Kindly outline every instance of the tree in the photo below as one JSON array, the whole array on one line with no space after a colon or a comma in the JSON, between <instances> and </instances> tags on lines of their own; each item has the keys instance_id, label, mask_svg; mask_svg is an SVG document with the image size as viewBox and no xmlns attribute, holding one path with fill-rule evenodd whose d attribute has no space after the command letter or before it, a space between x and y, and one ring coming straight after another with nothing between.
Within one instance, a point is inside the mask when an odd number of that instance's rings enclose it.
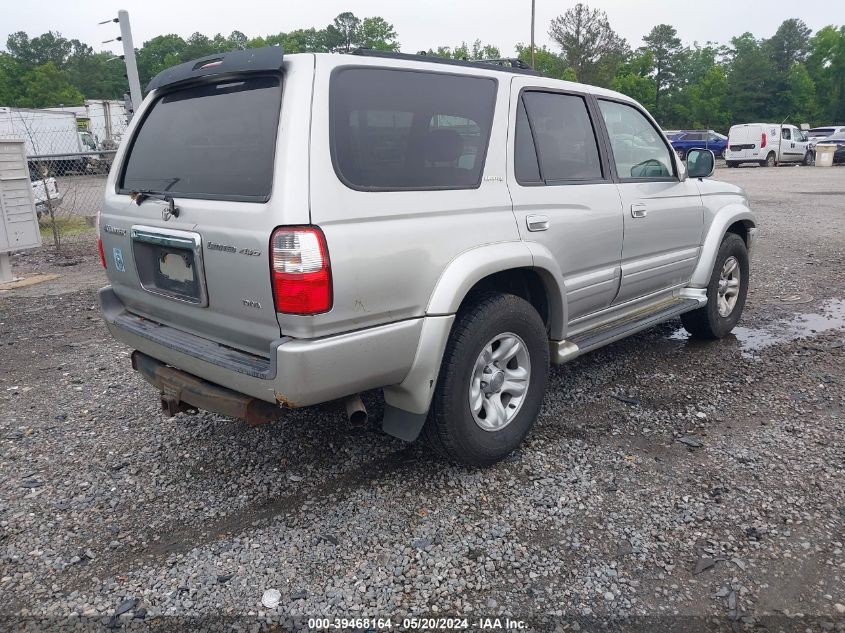
<instances>
[{"instance_id":1,"label":"tree","mask_svg":"<svg viewBox=\"0 0 845 633\"><path fill-rule=\"evenodd\" d=\"M810 51L806 64L808 72L816 87L817 116L824 123L845 122L845 27L826 26L819 30L810 41Z\"/></svg>"},{"instance_id":2,"label":"tree","mask_svg":"<svg viewBox=\"0 0 845 633\"><path fill-rule=\"evenodd\" d=\"M789 70L785 78L783 90L778 94L780 110L777 114L779 120L789 117L792 122L796 124L809 121L814 117L816 106L816 92L815 85L805 66L800 63L795 63Z\"/></svg>"},{"instance_id":3,"label":"tree","mask_svg":"<svg viewBox=\"0 0 845 633\"><path fill-rule=\"evenodd\" d=\"M379 16L363 18L360 29L360 45L365 48L388 51L399 51L399 44L396 32L391 24Z\"/></svg>"},{"instance_id":4,"label":"tree","mask_svg":"<svg viewBox=\"0 0 845 633\"><path fill-rule=\"evenodd\" d=\"M535 64L534 69L544 76L557 79L563 79L572 81L576 80L574 71L566 66L565 60L559 55L550 50L545 46L538 48L535 47ZM520 60L527 64L531 63L531 55L530 46L520 43L516 45L517 56Z\"/></svg>"},{"instance_id":5,"label":"tree","mask_svg":"<svg viewBox=\"0 0 845 633\"><path fill-rule=\"evenodd\" d=\"M811 30L801 19L786 19L780 26L772 37L765 44L777 69L784 73L788 72L796 63L803 63L806 59L809 49Z\"/></svg>"},{"instance_id":6,"label":"tree","mask_svg":"<svg viewBox=\"0 0 845 633\"><path fill-rule=\"evenodd\" d=\"M333 52L341 52L348 53L358 46L360 39L360 34L361 20L350 12L345 12L338 15L334 20L326 29L326 33L328 49Z\"/></svg>"},{"instance_id":7,"label":"tree","mask_svg":"<svg viewBox=\"0 0 845 633\"><path fill-rule=\"evenodd\" d=\"M440 46L435 49L429 49L426 54L449 59L464 60L500 59L502 56L499 48L493 45L488 44L484 44L479 40L475 40L471 46L464 42L453 48Z\"/></svg>"},{"instance_id":8,"label":"tree","mask_svg":"<svg viewBox=\"0 0 845 633\"><path fill-rule=\"evenodd\" d=\"M176 34L159 35L146 42L136 54L136 59L140 78L140 82L143 88L157 74L167 68L183 61L183 55L187 47L185 40Z\"/></svg>"},{"instance_id":9,"label":"tree","mask_svg":"<svg viewBox=\"0 0 845 633\"><path fill-rule=\"evenodd\" d=\"M735 120L744 122L768 119L771 90L771 80L774 74L774 69L770 58L759 41L751 34L747 32L731 40L732 48L730 52L730 70L728 76L728 92L731 97L730 107Z\"/></svg>"},{"instance_id":10,"label":"tree","mask_svg":"<svg viewBox=\"0 0 845 633\"><path fill-rule=\"evenodd\" d=\"M619 67L618 71L611 84L612 89L632 97L651 111L655 106L656 82L652 76L654 72L654 57L652 51L646 48L642 48L636 53L632 55Z\"/></svg>"},{"instance_id":11,"label":"tree","mask_svg":"<svg viewBox=\"0 0 845 633\"><path fill-rule=\"evenodd\" d=\"M550 37L560 46L567 67L572 69L579 82L601 85L609 85L619 64L628 50L627 43L611 28L605 12L591 9L585 4L579 3L552 21L549 32Z\"/></svg>"},{"instance_id":12,"label":"tree","mask_svg":"<svg viewBox=\"0 0 845 633\"><path fill-rule=\"evenodd\" d=\"M658 117L665 113L661 109L661 97L664 92L673 88L683 51L681 40L677 36L675 28L667 24L658 24L643 39L646 45L652 52L654 67L654 80L655 88L654 107Z\"/></svg>"},{"instance_id":13,"label":"tree","mask_svg":"<svg viewBox=\"0 0 845 633\"><path fill-rule=\"evenodd\" d=\"M54 62L50 61L36 67L26 73L23 77L20 105L24 107L39 108L63 105L82 105L84 98L82 93L70 84L66 74L59 69Z\"/></svg>"}]
</instances>

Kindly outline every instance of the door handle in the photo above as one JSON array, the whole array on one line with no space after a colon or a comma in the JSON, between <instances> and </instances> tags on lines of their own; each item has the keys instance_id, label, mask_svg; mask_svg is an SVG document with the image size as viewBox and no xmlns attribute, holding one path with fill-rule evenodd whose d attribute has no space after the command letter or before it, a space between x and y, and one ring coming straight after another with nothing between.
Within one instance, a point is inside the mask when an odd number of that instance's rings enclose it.
<instances>
[{"instance_id":1,"label":"door handle","mask_svg":"<svg viewBox=\"0 0 845 633\"><path fill-rule=\"evenodd\" d=\"M646 217L647 213L646 205L643 203L634 203L631 207L631 214L633 218L641 218Z\"/></svg>"},{"instance_id":2,"label":"door handle","mask_svg":"<svg viewBox=\"0 0 845 633\"><path fill-rule=\"evenodd\" d=\"M528 230L532 232L545 231L549 228L549 219L547 216L539 215L528 215L526 218L526 223Z\"/></svg>"}]
</instances>

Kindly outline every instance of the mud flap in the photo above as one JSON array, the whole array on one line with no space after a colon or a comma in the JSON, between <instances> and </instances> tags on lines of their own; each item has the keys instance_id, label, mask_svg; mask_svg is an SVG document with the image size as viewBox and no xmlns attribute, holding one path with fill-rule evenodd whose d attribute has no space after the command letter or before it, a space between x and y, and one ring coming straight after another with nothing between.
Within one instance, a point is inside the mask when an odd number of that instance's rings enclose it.
<instances>
[{"instance_id":1,"label":"mud flap","mask_svg":"<svg viewBox=\"0 0 845 633\"><path fill-rule=\"evenodd\" d=\"M412 442L416 440L420 433L427 418L427 414L415 414L385 403L384 417L382 423L382 428L383 432L408 442Z\"/></svg>"}]
</instances>

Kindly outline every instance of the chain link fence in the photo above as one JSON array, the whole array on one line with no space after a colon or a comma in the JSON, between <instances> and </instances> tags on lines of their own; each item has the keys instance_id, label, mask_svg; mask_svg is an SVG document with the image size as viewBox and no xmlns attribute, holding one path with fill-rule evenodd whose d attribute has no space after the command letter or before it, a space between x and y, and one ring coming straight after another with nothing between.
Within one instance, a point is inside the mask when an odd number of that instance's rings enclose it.
<instances>
[{"instance_id":1,"label":"chain link fence","mask_svg":"<svg viewBox=\"0 0 845 633\"><path fill-rule=\"evenodd\" d=\"M58 242L64 234L75 234L94 226L96 217L101 208L105 183L118 146L128 123L122 102L107 102L99 101L76 107L40 109L0 108L0 138L25 140L29 172L37 211L45 238Z\"/></svg>"}]
</instances>

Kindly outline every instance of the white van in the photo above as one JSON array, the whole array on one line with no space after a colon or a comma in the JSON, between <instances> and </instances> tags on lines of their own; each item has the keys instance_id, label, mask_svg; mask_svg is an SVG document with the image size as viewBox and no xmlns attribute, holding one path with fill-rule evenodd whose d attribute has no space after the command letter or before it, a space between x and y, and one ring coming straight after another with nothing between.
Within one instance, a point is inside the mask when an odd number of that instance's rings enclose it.
<instances>
[{"instance_id":1,"label":"white van","mask_svg":"<svg viewBox=\"0 0 845 633\"><path fill-rule=\"evenodd\" d=\"M728 144L724 157L728 167L736 167L742 163L754 162L762 166L772 167L780 163L808 163L811 159L811 154L808 150L808 138L802 130L792 124L762 123L752 123L732 126L729 131Z\"/></svg>"}]
</instances>

